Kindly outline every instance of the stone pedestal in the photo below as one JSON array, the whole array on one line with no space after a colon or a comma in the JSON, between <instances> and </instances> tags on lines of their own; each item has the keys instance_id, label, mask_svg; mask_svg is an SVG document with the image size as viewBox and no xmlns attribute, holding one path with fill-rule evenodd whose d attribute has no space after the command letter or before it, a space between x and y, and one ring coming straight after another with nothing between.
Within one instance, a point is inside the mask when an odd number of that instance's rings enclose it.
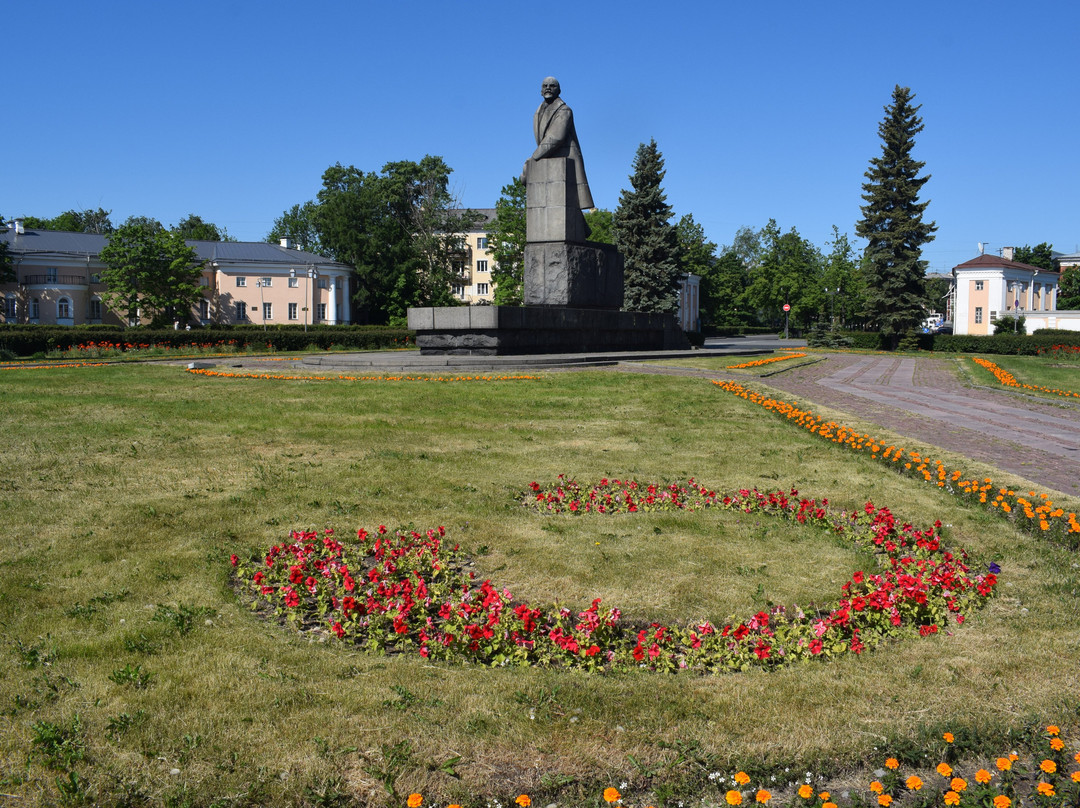
<instances>
[{"instance_id":1,"label":"stone pedestal","mask_svg":"<svg viewBox=\"0 0 1080 808\"><path fill-rule=\"evenodd\" d=\"M548 306L463 306L415 308L408 309L408 327L416 332L418 346L422 355L512 355L599 352L681 350L691 347L673 315L668 315Z\"/></svg>"},{"instance_id":2,"label":"stone pedestal","mask_svg":"<svg viewBox=\"0 0 1080 808\"><path fill-rule=\"evenodd\" d=\"M547 158L537 161L530 161L526 181L526 226L527 242L584 242L586 238L586 226L577 198L575 168L574 163L567 158Z\"/></svg>"},{"instance_id":3,"label":"stone pedestal","mask_svg":"<svg viewBox=\"0 0 1080 808\"><path fill-rule=\"evenodd\" d=\"M525 305L567 306L581 308L620 309L624 299L624 283L623 260L617 249L611 245L587 242L582 244L551 242L526 244L523 277L523 295Z\"/></svg>"}]
</instances>

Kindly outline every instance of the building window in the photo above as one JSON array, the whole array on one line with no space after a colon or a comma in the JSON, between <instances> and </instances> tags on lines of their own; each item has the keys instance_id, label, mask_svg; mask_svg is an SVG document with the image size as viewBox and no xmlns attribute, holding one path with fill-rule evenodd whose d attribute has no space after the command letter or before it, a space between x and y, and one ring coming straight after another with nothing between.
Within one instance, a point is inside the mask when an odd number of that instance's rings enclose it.
<instances>
[{"instance_id":1,"label":"building window","mask_svg":"<svg viewBox=\"0 0 1080 808\"><path fill-rule=\"evenodd\" d=\"M983 321L983 307L975 307L975 323L980 325ZM976 283L981 283L980 281Z\"/></svg>"},{"instance_id":2,"label":"building window","mask_svg":"<svg viewBox=\"0 0 1080 808\"><path fill-rule=\"evenodd\" d=\"M236 287L246 287L246 276L236 276Z\"/></svg>"},{"instance_id":3,"label":"building window","mask_svg":"<svg viewBox=\"0 0 1080 808\"><path fill-rule=\"evenodd\" d=\"M98 298L92 298L89 302L89 319L94 320L100 320L102 317L102 301Z\"/></svg>"},{"instance_id":4,"label":"building window","mask_svg":"<svg viewBox=\"0 0 1080 808\"><path fill-rule=\"evenodd\" d=\"M209 321L210 317L210 307L209 300L203 298L200 302L200 321Z\"/></svg>"},{"instance_id":5,"label":"building window","mask_svg":"<svg viewBox=\"0 0 1080 808\"><path fill-rule=\"evenodd\" d=\"M267 320L272 319L272 303L268 303L264 302L262 305L262 314L263 320Z\"/></svg>"},{"instance_id":6,"label":"building window","mask_svg":"<svg viewBox=\"0 0 1080 808\"><path fill-rule=\"evenodd\" d=\"M5 306L4 311L5 319L10 322L14 322L17 317L17 298L12 294L8 294L5 299Z\"/></svg>"},{"instance_id":7,"label":"building window","mask_svg":"<svg viewBox=\"0 0 1080 808\"><path fill-rule=\"evenodd\" d=\"M488 237L481 236L477 238L476 243L477 249L481 249L484 250L488 249Z\"/></svg>"},{"instance_id":8,"label":"building window","mask_svg":"<svg viewBox=\"0 0 1080 808\"><path fill-rule=\"evenodd\" d=\"M243 321L247 320L247 304L244 302L235 302L235 319L238 321Z\"/></svg>"},{"instance_id":9,"label":"building window","mask_svg":"<svg viewBox=\"0 0 1080 808\"><path fill-rule=\"evenodd\" d=\"M323 289L329 289L329 283L327 278L318 278L318 288Z\"/></svg>"},{"instance_id":10,"label":"building window","mask_svg":"<svg viewBox=\"0 0 1080 808\"><path fill-rule=\"evenodd\" d=\"M58 319L71 319L71 302L68 298L64 297L58 300L57 305L57 315Z\"/></svg>"},{"instance_id":11,"label":"building window","mask_svg":"<svg viewBox=\"0 0 1080 808\"><path fill-rule=\"evenodd\" d=\"M89 282L92 284L98 284L102 282L100 273L94 273L89 276Z\"/></svg>"},{"instance_id":12,"label":"building window","mask_svg":"<svg viewBox=\"0 0 1080 808\"><path fill-rule=\"evenodd\" d=\"M322 322L326 320L326 311L327 303L319 303L316 308L316 321Z\"/></svg>"},{"instance_id":13,"label":"building window","mask_svg":"<svg viewBox=\"0 0 1080 808\"><path fill-rule=\"evenodd\" d=\"M489 283L477 283L477 295L485 295L489 294Z\"/></svg>"},{"instance_id":14,"label":"building window","mask_svg":"<svg viewBox=\"0 0 1080 808\"><path fill-rule=\"evenodd\" d=\"M975 280L975 291L982 291L984 288L984 281L980 280Z\"/></svg>"},{"instance_id":15,"label":"building window","mask_svg":"<svg viewBox=\"0 0 1080 808\"><path fill-rule=\"evenodd\" d=\"M272 277L264 277L260 279L262 287L267 288L272 286Z\"/></svg>"},{"instance_id":16,"label":"building window","mask_svg":"<svg viewBox=\"0 0 1080 808\"><path fill-rule=\"evenodd\" d=\"M47 268L46 275L46 283L57 283L57 268L51 267Z\"/></svg>"},{"instance_id":17,"label":"building window","mask_svg":"<svg viewBox=\"0 0 1080 808\"><path fill-rule=\"evenodd\" d=\"M38 320L40 317L40 302L38 298L33 298L30 303L30 307L29 316L31 320Z\"/></svg>"},{"instance_id":18,"label":"building window","mask_svg":"<svg viewBox=\"0 0 1080 808\"><path fill-rule=\"evenodd\" d=\"M476 266L478 272L488 272L488 260L478 260L477 263L477 268Z\"/></svg>"},{"instance_id":19,"label":"building window","mask_svg":"<svg viewBox=\"0 0 1080 808\"><path fill-rule=\"evenodd\" d=\"M299 284L299 279L296 277L290 277L288 280L288 288L298 288Z\"/></svg>"},{"instance_id":20,"label":"building window","mask_svg":"<svg viewBox=\"0 0 1080 808\"><path fill-rule=\"evenodd\" d=\"M452 294L456 297L461 298L465 298L465 287L460 284L452 284Z\"/></svg>"},{"instance_id":21,"label":"building window","mask_svg":"<svg viewBox=\"0 0 1080 808\"><path fill-rule=\"evenodd\" d=\"M200 277L199 282L199 286L204 287L209 287L209 277L204 275Z\"/></svg>"},{"instance_id":22,"label":"building window","mask_svg":"<svg viewBox=\"0 0 1080 808\"><path fill-rule=\"evenodd\" d=\"M288 320L298 320L298 304L294 302L288 303Z\"/></svg>"}]
</instances>

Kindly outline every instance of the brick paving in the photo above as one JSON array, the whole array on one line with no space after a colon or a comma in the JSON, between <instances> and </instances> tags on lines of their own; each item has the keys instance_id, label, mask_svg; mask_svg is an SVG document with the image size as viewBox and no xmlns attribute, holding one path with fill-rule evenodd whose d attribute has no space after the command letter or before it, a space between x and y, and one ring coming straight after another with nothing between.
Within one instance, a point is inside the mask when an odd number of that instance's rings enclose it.
<instances>
[{"instance_id":1,"label":"brick paving","mask_svg":"<svg viewBox=\"0 0 1080 808\"><path fill-rule=\"evenodd\" d=\"M1006 389L976 386L963 382L956 363L970 362L970 358L905 357L829 354L820 361L805 363L760 379L761 383L787 394L787 399L813 411L813 403L857 416L924 445L946 449L1005 470L1039 486L1080 497L1080 403L1075 399L1048 400ZM756 382L732 375L697 373L693 374L736 379L753 387Z\"/></svg>"}]
</instances>

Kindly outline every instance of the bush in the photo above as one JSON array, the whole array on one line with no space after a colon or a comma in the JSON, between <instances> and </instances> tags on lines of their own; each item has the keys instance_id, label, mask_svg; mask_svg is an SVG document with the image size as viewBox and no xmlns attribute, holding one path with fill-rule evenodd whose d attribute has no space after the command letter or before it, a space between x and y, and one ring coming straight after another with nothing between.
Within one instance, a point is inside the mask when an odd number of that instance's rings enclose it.
<instances>
[{"instance_id":1,"label":"bush","mask_svg":"<svg viewBox=\"0 0 1080 808\"><path fill-rule=\"evenodd\" d=\"M994 335L1006 333L1026 334L1026 317L1021 314L1017 320L1011 315L1002 315L994 322Z\"/></svg>"},{"instance_id":2,"label":"bush","mask_svg":"<svg viewBox=\"0 0 1080 808\"><path fill-rule=\"evenodd\" d=\"M339 348L362 350L410 347L415 344L415 334L407 329L382 326L311 326L305 331L302 326L275 326L264 331L261 326L218 326L194 329L190 331L141 327L126 328L119 326L91 325L70 327L45 325L19 324L15 325L0 325L0 349L25 357L57 350L62 351L92 342L99 343L105 342L131 346L154 345L173 348L193 344L201 345L235 341L237 348L270 349L280 351L302 351L312 345L320 349Z\"/></svg>"}]
</instances>

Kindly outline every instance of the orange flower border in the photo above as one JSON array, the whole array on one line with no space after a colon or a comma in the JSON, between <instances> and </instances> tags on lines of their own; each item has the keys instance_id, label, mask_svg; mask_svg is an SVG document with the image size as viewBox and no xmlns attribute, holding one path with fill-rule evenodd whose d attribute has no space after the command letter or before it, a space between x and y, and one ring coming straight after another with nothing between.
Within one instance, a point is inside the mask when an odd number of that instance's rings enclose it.
<instances>
[{"instance_id":1,"label":"orange flower border","mask_svg":"<svg viewBox=\"0 0 1080 808\"><path fill-rule=\"evenodd\" d=\"M969 478L960 470L947 471L943 462L890 444L882 440L833 421L828 421L793 404L757 393L736 382L713 379L713 384L723 390L785 417L789 421L820 437L888 464L900 473L910 473L957 496L986 507L990 510L1012 520L1021 529L1060 541L1073 549L1080 548L1080 523L1075 512L1067 512L1054 504L1047 494L1029 491L1026 497L1009 488L996 486L989 477L980 480Z\"/></svg>"},{"instance_id":2,"label":"orange flower border","mask_svg":"<svg viewBox=\"0 0 1080 808\"><path fill-rule=\"evenodd\" d=\"M726 366L726 369L741 369L758 367L790 359L806 357L808 355L802 351L785 356L780 356L746 362L744 363Z\"/></svg>"},{"instance_id":3,"label":"orange flower border","mask_svg":"<svg viewBox=\"0 0 1080 808\"><path fill-rule=\"evenodd\" d=\"M1003 386L1040 392L1066 397L1073 397L1080 398L1080 393L1059 389L1021 383L1009 372L1001 368L993 362L979 357L972 357L972 361L991 372Z\"/></svg>"}]
</instances>

